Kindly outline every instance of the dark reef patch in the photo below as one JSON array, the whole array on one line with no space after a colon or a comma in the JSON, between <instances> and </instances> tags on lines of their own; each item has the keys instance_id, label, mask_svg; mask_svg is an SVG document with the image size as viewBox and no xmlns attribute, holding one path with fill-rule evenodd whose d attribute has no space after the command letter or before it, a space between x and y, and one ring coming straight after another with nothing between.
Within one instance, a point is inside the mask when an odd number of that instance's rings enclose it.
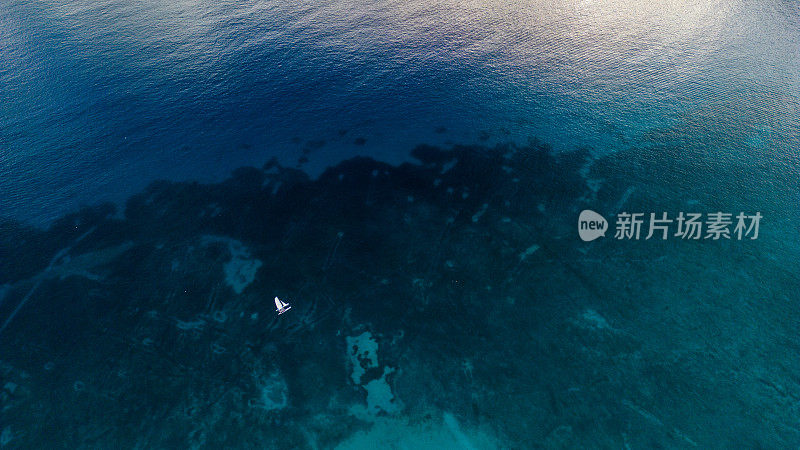
<instances>
[{"instance_id":1,"label":"dark reef patch","mask_svg":"<svg viewBox=\"0 0 800 450\"><path fill-rule=\"evenodd\" d=\"M712 208L755 208L774 213L777 203L757 195L763 184L743 187L698 151L665 148L648 152L634 150L596 159L587 148L559 155L535 139L527 145L416 147L411 154L418 162L393 166L361 156L342 162L312 181L304 172L271 161L262 168L241 168L220 184L157 182L129 200L121 216L110 204L85 208L41 230L6 220L0 223L0 285L6 285L0 315L4 322L21 303L18 313L0 333L0 383L3 405L0 421L23 447L207 447L331 448L358 430L367 429L374 414L424 422L445 410L468 429L491 428L499 445L512 448L579 446L642 447L731 446L754 430L779 428L792 422L771 394L745 393L718 374L739 369L746 348L771 349L774 336L741 336L741 328L771 323L772 317L762 310L746 318L730 315L750 295L778 299L796 287L795 267L768 261L753 243L619 242L608 238L586 244L576 238L576 217L588 207L610 218L622 208L645 211L685 209L687 198ZM378 349L377 361L358 375L348 359L348 342L367 332ZM387 383L396 403L381 403L370 412L367 382ZM767 411L764 416L739 418L706 408L707 403L735 409L738 402ZM754 382L798 395L792 366L776 381ZM759 436L756 441L782 447L796 441L793 432ZM277 318L272 300L275 295L292 302L293 310ZM711 193L722 189L741 193L725 204ZM717 280L742 280L742 273L761 278L761 285ZM711 428L744 430L721 438ZM672 341L659 337L680 329ZM696 265L710 269L699 275Z\"/></svg>"}]
</instances>

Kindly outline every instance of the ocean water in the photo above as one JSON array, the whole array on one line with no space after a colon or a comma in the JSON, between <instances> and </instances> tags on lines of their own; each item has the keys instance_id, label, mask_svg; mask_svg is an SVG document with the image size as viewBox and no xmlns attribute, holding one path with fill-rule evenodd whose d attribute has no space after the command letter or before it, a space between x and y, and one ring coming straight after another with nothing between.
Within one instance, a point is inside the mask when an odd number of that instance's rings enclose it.
<instances>
[{"instance_id":1,"label":"ocean water","mask_svg":"<svg viewBox=\"0 0 800 450\"><path fill-rule=\"evenodd\" d=\"M534 136L561 150L587 146L602 154L642 144L655 132L666 129L693 138L732 141L731 158L745 158L739 144L796 146L800 87L798 9L794 2L592 2L563 1L489 2L303 2L59 2L11 1L0 10L3 64L0 81L0 189L3 193L3 215L43 224L80 205L108 200L120 202L156 179L219 181L240 165L264 165L273 155L292 165L307 151L306 170L317 175L329 165L359 153L394 163L406 160L412 146L423 143L525 142Z\"/></svg>"},{"instance_id":2,"label":"ocean water","mask_svg":"<svg viewBox=\"0 0 800 450\"><path fill-rule=\"evenodd\" d=\"M800 284L800 5L781 0L719 2L527 1L518 2L382 1L104 2L10 1L0 7L0 448L483 448L795 448L800 446L800 365L797 361ZM675 233L679 213L731 213L730 236L683 239ZM579 218L587 209L608 220L604 238L581 240ZM616 233L626 213L643 213L642 237L626 239ZM673 218L668 239L647 238L649 213ZM736 238L738 213L761 216L760 227ZM277 315L274 297L290 302L291 310Z\"/></svg>"}]
</instances>

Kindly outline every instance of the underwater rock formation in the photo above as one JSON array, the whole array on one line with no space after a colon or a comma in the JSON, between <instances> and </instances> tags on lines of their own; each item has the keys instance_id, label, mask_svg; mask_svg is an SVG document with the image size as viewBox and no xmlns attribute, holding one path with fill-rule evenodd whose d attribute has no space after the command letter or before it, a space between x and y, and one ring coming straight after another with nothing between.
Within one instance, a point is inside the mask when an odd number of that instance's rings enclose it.
<instances>
[{"instance_id":1,"label":"underwater rock formation","mask_svg":"<svg viewBox=\"0 0 800 450\"><path fill-rule=\"evenodd\" d=\"M599 158L587 150L556 155L536 141L527 146L417 147L412 153L418 162L394 166L361 157L342 162L315 179L272 162L263 168L244 168L217 184L157 182L129 200L122 215L108 204L82 209L41 230L6 220L0 222L1 319L9 323L0 338L1 440L22 447L332 448L381 435L416 442L429 430L436 442L459 442L463 448L584 447L793 446L799 443L789 402L800 395L800 370L785 351L798 345L792 327L800 318L789 305L797 299L797 248L783 239L799 220L778 201L797 184L742 183L713 164L704 164L702 151L623 152ZM622 209L648 211L677 210L701 204L712 210L759 210L773 221L760 240L749 242L616 241L608 237L584 244L576 236L576 216L586 207L610 218ZM292 303L292 310L277 317L272 300L276 295ZM737 192L720 200L716 192Z\"/></svg>"}]
</instances>

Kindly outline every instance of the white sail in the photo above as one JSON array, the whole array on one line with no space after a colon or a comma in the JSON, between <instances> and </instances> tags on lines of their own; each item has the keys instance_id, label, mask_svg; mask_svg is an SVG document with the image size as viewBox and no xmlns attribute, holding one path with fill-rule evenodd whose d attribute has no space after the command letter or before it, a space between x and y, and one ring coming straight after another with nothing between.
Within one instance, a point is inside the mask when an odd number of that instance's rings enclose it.
<instances>
[{"instance_id":1,"label":"white sail","mask_svg":"<svg viewBox=\"0 0 800 450\"><path fill-rule=\"evenodd\" d=\"M287 303L282 301L277 297L275 297L276 312L280 315L291 309L291 306Z\"/></svg>"}]
</instances>

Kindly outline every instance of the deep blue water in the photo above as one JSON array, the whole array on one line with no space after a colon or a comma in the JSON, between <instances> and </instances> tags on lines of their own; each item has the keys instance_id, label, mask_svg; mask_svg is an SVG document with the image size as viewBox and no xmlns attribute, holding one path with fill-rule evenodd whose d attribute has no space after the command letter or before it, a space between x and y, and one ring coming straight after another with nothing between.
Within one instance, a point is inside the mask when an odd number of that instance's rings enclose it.
<instances>
[{"instance_id":1,"label":"deep blue water","mask_svg":"<svg viewBox=\"0 0 800 450\"><path fill-rule=\"evenodd\" d=\"M465 448L800 448L800 365L799 360L800 284L800 4L790 0L724 1L523 0L519 2L434 0L163 1L93 0L62 2L0 0L0 448ZM759 239L617 239L611 235L587 243L576 237L576 218L589 208L611 225L625 213L705 213L709 232L713 212L762 216ZM105 206L77 207L128 201L123 215ZM275 314L277 296L292 304L291 312Z\"/></svg>"},{"instance_id":2,"label":"deep blue water","mask_svg":"<svg viewBox=\"0 0 800 450\"><path fill-rule=\"evenodd\" d=\"M647 144L654 136L708 140L728 158L747 158L748 147L772 147L797 159L800 74L800 6L786 0L669 2L575 1L474 2L381 0L376 2L314 1L129 2L104 0L64 2L12 1L0 5L0 214L42 224L80 205L106 200L121 201L157 178L219 180L241 165L262 165L274 155L290 166L309 148L307 170L314 175L332 163L359 153L392 162L404 161L414 144L521 142L536 136L560 150L588 146L600 154Z\"/></svg>"}]
</instances>

